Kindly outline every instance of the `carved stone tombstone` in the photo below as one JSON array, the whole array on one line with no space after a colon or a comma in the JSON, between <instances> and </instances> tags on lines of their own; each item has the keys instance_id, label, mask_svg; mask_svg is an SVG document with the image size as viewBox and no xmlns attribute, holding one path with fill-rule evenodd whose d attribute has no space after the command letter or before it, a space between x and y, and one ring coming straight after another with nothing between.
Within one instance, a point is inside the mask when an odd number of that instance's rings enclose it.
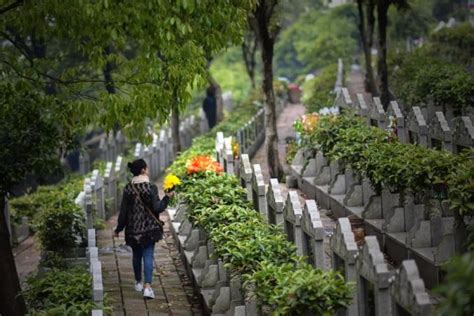
<instances>
[{"instance_id":1,"label":"carved stone tombstone","mask_svg":"<svg viewBox=\"0 0 474 316\"><path fill-rule=\"evenodd\" d=\"M226 173L230 174L234 174L234 159L232 147L232 137L228 137L224 139L224 145L222 149L222 155L224 159L224 169Z\"/></svg>"},{"instance_id":2,"label":"carved stone tombstone","mask_svg":"<svg viewBox=\"0 0 474 316\"><path fill-rule=\"evenodd\" d=\"M414 105L411 109L408 115L408 139L410 143L414 144L418 144L427 147L428 145L428 127L424 116L422 112L420 107Z\"/></svg>"},{"instance_id":3,"label":"carved stone tombstone","mask_svg":"<svg viewBox=\"0 0 474 316\"><path fill-rule=\"evenodd\" d=\"M453 151L452 136L451 130L445 117L443 112L436 111L434 116L430 123L429 130L430 143L430 147L441 150L442 149L452 152Z\"/></svg>"},{"instance_id":4,"label":"carved stone tombstone","mask_svg":"<svg viewBox=\"0 0 474 316\"><path fill-rule=\"evenodd\" d=\"M402 262L401 266L394 276L390 280L390 292L392 304L392 315L397 316L408 315L406 314L425 316L433 315L433 307L428 294L427 294L423 280L419 276L418 268L414 260L406 260Z\"/></svg>"},{"instance_id":5,"label":"carved stone tombstone","mask_svg":"<svg viewBox=\"0 0 474 316\"><path fill-rule=\"evenodd\" d=\"M394 131L399 139L401 143L408 143L408 138L406 125L405 120L405 118L397 102L395 101L391 101L388 108L387 113L387 122L391 123L391 120L393 120L395 131Z\"/></svg>"},{"instance_id":6,"label":"carved stone tombstone","mask_svg":"<svg viewBox=\"0 0 474 316\"><path fill-rule=\"evenodd\" d=\"M370 121L370 125L381 128L381 129L385 129L386 126L385 121L386 117L385 116L385 111L379 97L373 97L373 102L369 110Z\"/></svg>"},{"instance_id":7,"label":"carved stone tombstone","mask_svg":"<svg viewBox=\"0 0 474 316\"><path fill-rule=\"evenodd\" d=\"M384 260L383 254L380 250L379 244L375 236L366 236L364 245L357 257L356 263L358 276L357 284L358 288L358 301L359 315L367 315L369 310L375 310L375 316L383 316L390 315L391 307L391 303L389 289L389 280L392 274L388 269L388 267Z\"/></svg>"},{"instance_id":8,"label":"carved stone tombstone","mask_svg":"<svg viewBox=\"0 0 474 316\"><path fill-rule=\"evenodd\" d=\"M265 221L268 221L267 207L266 202L266 189L260 165L258 164L253 164L252 183L252 199L254 208L261 214Z\"/></svg>"},{"instance_id":9,"label":"carved stone tombstone","mask_svg":"<svg viewBox=\"0 0 474 316\"><path fill-rule=\"evenodd\" d=\"M358 104L357 110L357 114L361 117L368 123L370 123L369 113L369 109L365 100L364 95L359 93L358 95L357 93L357 106Z\"/></svg>"},{"instance_id":10,"label":"carved stone tombstone","mask_svg":"<svg viewBox=\"0 0 474 316\"><path fill-rule=\"evenodd\" d=\"M455 148L455 152L458 153L462 152L465 149L474 147L474 127L471 119L467 116L463 116L454 120L454 125L453 140Z\"/></svg>"},{"instance_id":11,"label":"carved stone tombstone","mask_svg":"<svg viewBox=\"0 0 474 316\"><path fill-rule=\"evenodd\" d=\"M268 218L269 224L279 225L283 225L284 220L283 219L283 212L284 200L281 194L280 185L277 178L270 179L270 184L267 191L266 195L268 214Z\"/></svg>"},{"instance_id":12,"label":"carved stone tombstone","mask_svg":"<svg viewBox=\"0 0 474 316\"><path fill-rule=\"evenodd\" d=\"M91 181L91 187L95 200L96 211L98 216L103 219L105 219L106 218L105 213L105 205L104 188L103 179L99 172L97 169L92 172Z\"/></svg>"},{"instance_id":13,"label":"carved stone tombstone","mask_svg":"<svg viewBox=\"0 0 474 316\"><path fill-rule=\"evenodd\" d=\"M246 188L247 192L247 199L252 202L252 166L251 166L249 158L247 154L241 154L240 165L239 170L240 174L240 178L242 187Z\"/></svg>"},{"instance_id":14,"label":"carved stone tombstone","mask_svg":"<svg viewBox=\"0 0 474 316\"><path fill-rule=\"evenodd\" d=\"M358 252L358 248L352 231L350 222L348 218L344 217L338 219L335 232L330 241L330 247L332 251L332 261L333 269L341 272L347 282L357 283L356 256ZM355 293L351 305L345 310L338 312L338 315L343 315L354 316L358 315L358 297Z\"/></svg>"},{"instance_id":15,"label":"carved stone tombstone","mask_svg":"<svg viewBox=\"0 0 474 316\"><path fill-rule=\"evenodd\" d=\"M324 240L325 232L318 208L314 200L306 200L301 219L301 225L303 240L303 254L308 257L309 263L315 267L324 270L326 269L325 261L324 244L323 246Z\"/></svg>"},{"instance_id":16,"label":"carved stone tombstone","mask_svg":"<svg viewBox=\"0 0 474 316\"><path fill-rule=\"evenodd\" d=\"M298 255L303 255L303 239L301 225L302 210L299 199L297 191L289 191L283 210L284 223L284 227L288 240L296 245Z\"/></svg>"}]
</instances>

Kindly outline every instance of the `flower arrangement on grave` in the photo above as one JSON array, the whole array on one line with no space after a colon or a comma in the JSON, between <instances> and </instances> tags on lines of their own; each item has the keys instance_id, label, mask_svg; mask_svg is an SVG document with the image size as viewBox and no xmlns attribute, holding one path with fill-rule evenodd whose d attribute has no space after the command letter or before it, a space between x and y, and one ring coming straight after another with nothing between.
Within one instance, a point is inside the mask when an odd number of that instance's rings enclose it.
<instances>
[{"instance_id":1,"label":"flower arrangement on grave","mask_svg":"<svg viewBox=\"0 0 474 316\"><path fill-rule=\"evenodd\" d=\"M187 161L186 166L188 175L192 175L198 173L207 172L207 171L211 172L218 173L218 174L223 172L223 167L219 163L215 161L208 155L199 155L193 157Z\"/></svg>"},{"instance_id":2,"label":"flower arrangement on grave","mask_svg":"<svg viewBox=\"0 0 474 316\"><path fill-rule=\"evenodd\" d=\"M238 159L240 153L240 149L239 144L233 137L232 142L232 150L234 159Z\"/></svg>"},{"instance_id":3,"label":"flower arrangement on grave","mask_svg":"<svg viewBox=\"0 0 474 316\"><path fill-rule=\"evenodd\" d=\"M165 192L170 192L175 190L181 183L180 179L175 175L173 174L168 174L165 178L163 184L163 188Z\"/></svg>"},{"instance_id":4,"label":"flower arrangement on grave","mask_svg":"<svg viewBox=\"0 0 474 316\"><path fill-rule=\"evenodd\" d=\"M308 113L310 114L305 114L300 118L295 121L294 126L295 130L300 133L303 134L310 134L316 130L318 121L319 121L319 114L317 113Z\"/></svg>"}]
</instances>

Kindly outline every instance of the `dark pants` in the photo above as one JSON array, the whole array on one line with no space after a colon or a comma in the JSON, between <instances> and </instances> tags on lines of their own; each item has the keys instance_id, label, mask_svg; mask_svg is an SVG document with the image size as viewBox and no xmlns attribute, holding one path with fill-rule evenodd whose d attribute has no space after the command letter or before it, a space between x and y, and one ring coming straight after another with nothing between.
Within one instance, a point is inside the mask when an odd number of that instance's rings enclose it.
<instances>
[{"instance_id":1,"label":"dark pants","mask_svg":"<svg viewBox=\"0 0 474 316\"><path fill-rule=\"evenodd\" d=\"M154 250L155 243L151 243L151 244L144 247L138 246L132 248L133 252L133 266L135 278L136 281L139 282L142 280L142 260L143 258L144 273L145 279L145 283L152 283L153 268Z\"/></svg>"}]
</instances>

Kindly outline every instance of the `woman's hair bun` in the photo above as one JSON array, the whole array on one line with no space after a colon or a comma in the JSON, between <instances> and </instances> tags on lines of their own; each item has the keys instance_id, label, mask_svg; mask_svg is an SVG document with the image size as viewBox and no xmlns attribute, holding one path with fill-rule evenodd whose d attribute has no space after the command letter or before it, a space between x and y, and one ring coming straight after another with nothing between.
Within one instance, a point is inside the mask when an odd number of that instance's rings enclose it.
<instances>
[{"instance_id":1,"label":"woman's hair bun","mask_svg":"<svg viewBox=\"0 0 474 316\"><path fill-rule=\"evenodd\" d=\"M146 161L142 159L138 159L136 160L127 164L127 165L131 173L135 176L137 176L141 174L142 170L146 168L147 166Z\"/></svg>"}]
</instances>

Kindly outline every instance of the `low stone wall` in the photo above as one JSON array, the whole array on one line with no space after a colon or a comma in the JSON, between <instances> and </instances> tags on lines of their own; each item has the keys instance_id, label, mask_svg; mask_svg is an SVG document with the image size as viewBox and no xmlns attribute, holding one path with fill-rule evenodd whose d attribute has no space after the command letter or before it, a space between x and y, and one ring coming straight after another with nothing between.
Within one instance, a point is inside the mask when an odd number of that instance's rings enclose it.
<instances>
[{"instance_id":1,"label":"low stone wall","mask_svg":"<svg viewBox=\"0 0 474 316\"><path fill-rule=\"evenodd\" d=\"M395 265L399 265L406 259L414 259L420 268L422 279L429 288L434 287L442 281L441 266L455 254L460 243L456 242L455 236L454 215L444 201L432 200L427 203L418 203L412 194L406 193L403 197L398 193L393 193L385 189L379 195L374 192L368 180L347 168L342 168L337 161L329 162L319 151L305 162L304 155L300 150L291 168L293 176L297 179L300 189L310 198L316 200L321 208L331 212L337 218L351 216L355 218L363 219L365 234L376 236L383 252L387 253Z\"/></svg>"}]
</instances>

